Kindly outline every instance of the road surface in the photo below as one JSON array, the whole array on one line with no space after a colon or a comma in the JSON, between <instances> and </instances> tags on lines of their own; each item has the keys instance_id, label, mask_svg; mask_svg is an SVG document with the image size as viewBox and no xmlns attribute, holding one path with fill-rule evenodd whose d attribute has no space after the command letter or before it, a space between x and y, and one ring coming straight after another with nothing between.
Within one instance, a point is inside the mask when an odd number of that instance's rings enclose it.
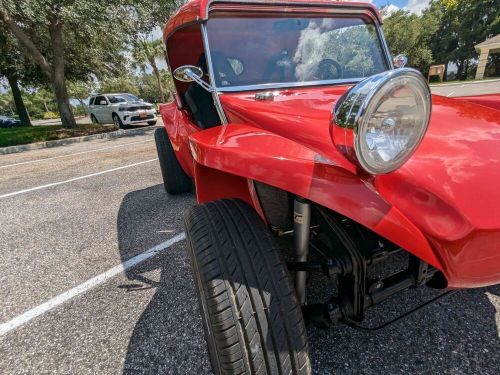
<instances>
[{"instance_id":1,"label":"road surface","mask_svg":"<svg viewBox=\"0 0 500 375\"><path fill-rule=\"evenodd\" d=\"M183 215L195 202L194 195L167 196L163 188L153 137L153 128L143 134L108 140L98 140L54 148L0 156L0 286L0 374L209 374L210 370L192 278L183 238ZM315 374L498 374L500 359L500 287L490 287L456 294L393 326L377 333L360 332L342 325L328 332L309 327L310 348ZM370 315L369 324L393 316L436 294L426 289L405 293L376 308Z\"/></svg>"}]
</instances>

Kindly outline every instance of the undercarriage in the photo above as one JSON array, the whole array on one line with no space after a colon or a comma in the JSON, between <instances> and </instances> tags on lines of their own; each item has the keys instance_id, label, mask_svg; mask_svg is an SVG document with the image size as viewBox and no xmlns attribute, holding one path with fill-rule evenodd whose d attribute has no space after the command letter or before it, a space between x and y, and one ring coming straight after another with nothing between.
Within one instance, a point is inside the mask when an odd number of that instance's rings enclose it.
<instances>
[{"instance_id":1,"label":"undercarriage","mask_svg":"<svg viewBox=\"0 0 500 375\"><path fill-rule=\"evenodd\" d=\"M301 198L265 185L257 184L257 190L268 222L276 235L284 240L294 250L288 255L286 264L289 271L295 274L295 288L306 322L321 328L331 327L341 322L362 330L376 330L387 326L436 301L451 292L445 292L415 308L405 311L397 317L374 327L367 327L360 324L363 320L368 309L405 290L425 286L437 289L446 289L447 283L442 272L364 227L353 221L332 211ZM308 302L308 280L312 274L321 274L333 283L335 292L327 296L323 302ZM381 268L395 257L401 257L402 253L407 255L406 264L397 271L384 276L373 276L371 271L374 267Z\"/></svg>"}]
</instances>

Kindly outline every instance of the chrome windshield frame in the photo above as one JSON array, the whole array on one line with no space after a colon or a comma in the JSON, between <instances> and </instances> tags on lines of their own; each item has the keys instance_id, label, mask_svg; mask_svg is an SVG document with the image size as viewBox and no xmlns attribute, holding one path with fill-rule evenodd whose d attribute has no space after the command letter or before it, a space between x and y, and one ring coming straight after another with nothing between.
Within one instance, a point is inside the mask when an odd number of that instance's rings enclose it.
<instances>
[{"instance_id":1,"label":"chrome windshield frame","mask_svg":"<svg viewBox=\"0 0 500 375\"><path fill-rule=\"evenodd\" d=\"M240 92L249 91L268 90L301 87L311 87L329 85L342 85L355 84L369 77L363 77L344 79L339 79L318 81L298 82L272 83L223 87L217 86L213 75L213 67L210 53L207 28L206 24L210 19L210 17L202 23L202 34L209 72L212 87L215 89L214 96L215 103L218 110L220 105L220 111L224 114L225 124L227 121L219 97L219 93ZM390 52L383 33L382 26L376 16L371 12L354 8L352 9L343 9L342 14L348 13L358 15L367 15L371 18L376 29L380 45L386 60L386 66L388 71L394 69ZM307 14L307 10L305 9L299 13ZM334 16L335 12L330 14Z\"/></svg>"},{"instance_id":2,"label":"chrome windshield frame","mask_svg":"<svg viewBox=\"0 0 500 375\"><path fill-rule=\"evenodd\" d=\"M234 86L226 87L218 87L217 90L222 93L229 92L258 91L256 90L269 90L290 88L299 87L311 87L329 85L349 85L358 83L369 77L363 78L339 79L318 81L300 82L276 83L259 84L251 85Z\"/></svg>"},{"instance_id":3,"label":"chrome windshield frame","mask_svg":"<svg viewBox=\"0 0 500 375\"><path fill-rule=\"evenodd\" d=\"M214 74L213 67L209 45L206 27L206 20L200 24L201 29L202 37L207 65L210 84L212 91L211 91L215 106L222 124L227 126L228 121L221 103L219 95L219 90L215 84Z\"/></svg>"}]
</instances>

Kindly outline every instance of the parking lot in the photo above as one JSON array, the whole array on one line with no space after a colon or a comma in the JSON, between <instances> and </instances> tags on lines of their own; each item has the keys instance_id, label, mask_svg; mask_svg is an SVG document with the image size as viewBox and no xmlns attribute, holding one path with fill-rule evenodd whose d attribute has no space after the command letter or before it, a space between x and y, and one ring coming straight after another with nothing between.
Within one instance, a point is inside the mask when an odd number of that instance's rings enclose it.
<instances>
[{"instance_id":1,"label":"parking lot","mask_svg":"<svg viewBox=\"0 0 500 375\"><path fill-rule=\"evenodd\" d=\"M157 374L204 374L211 372L183 237L183 214L195 201L194 195L167 196L162 185L153 136L154 128L147 128L144 132L115 139L91 141L53 148L0 156L0 322L0 373L5 374ZM396 324L376 333L367 333L344 326L326 332L309 327L310 347L315 374L498 374L500 359L500 286L475 290L461 291ZM402 312L434 296L437 292L421 289L393 298L371 312L368 323L373 324Z\"/></svg>"}]
</instances>

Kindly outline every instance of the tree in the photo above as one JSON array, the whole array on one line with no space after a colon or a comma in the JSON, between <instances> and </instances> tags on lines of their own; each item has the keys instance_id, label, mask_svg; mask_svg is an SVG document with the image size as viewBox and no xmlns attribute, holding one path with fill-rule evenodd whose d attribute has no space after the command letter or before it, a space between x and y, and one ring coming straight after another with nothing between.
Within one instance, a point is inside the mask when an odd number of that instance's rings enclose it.
<instances>
[{"instance_id":1,"label":"tree","mask_svg":"<svg viewBox=\"0 0 500 375\"><path fill-rule=\"evenodd\" d=\"M156 58L162 58L164 54L163 42L160 39L149 41L144 38L139 38L134 45L132 53L134 59L137 65L145 74L146 70L146 65L150 66L156 79L161 102L165 102L165 92L163 87L161 74L156 62Z\"/></svg>"},{"instance_id":2,"label":"tree","mask_svg":"<svg viewBox=\"0 0 500 375\"><path fill-rule=\"evenodd\" d=\"M435 13L424 12L422 16L418 16L407 11L403 10L398 10L384 20L384 33L392 55L403 54L408 57L408 65L416 68L425 73L433 61L433 55L430 43L439 26L439 16Z\"/></svg>"},{"instance_id":3,"label":"tree","mask_svg":"<svg viewBox=\"0 0 500 375\"><path fill-rule=\"evenodd\" d=\"M104 93L130 93L135 95L139 95L139 91L135 81L136 77L129 75L122 75L114 77L111 78L107 78L101 82L100 87L100 91Z\"/></svg>"},{"instance_id":4,"label":"tree","mask_svg":"<svg viewBox=\"0 0 500 375\"><path fill-rule=\"evenodd\" d=\"M2 52L0 55L0 75L5 77L11 89L12 95L16 108L17 113L20 121L23 126L31 126L31 121L23 99L19 85L20 71L22 69L21 64L24 60L19 53L14 39L4 30L0 29L0 49Z\"/></svg>"},{"instance_id":5,"label":"tree","mask_svg":"<svg viewBox=\"0 0 500 375\"><path fill-rule=\"evenodd\" d=\"M478 53L475 49L475 45L485 40L490 36L500 34L500 7L497 0L433 0L427 13L439 14L441 21L438 29L431 41L431 47L434 53L435 60L442 62L454 62L458 67L457 75L459 79L465 79L472 74L475 63L478 57Z\"/></svg>"},{"instance_id":6,"label":"tree","mask_svg":"<svg viewBox=\"0 0 500 375\"><path fill-rule=\"evenodd\" d=\"M128 16L132 8L146 7L152 0L123 2L112 0L104 2L88 0L61 1L57 0L0 0L0 21L17 39L23 53L38 66L48 84L54 92L62 122L64 127L75 127L76 123L71 110L66 79L88 79L91 75L102 76L113 74L123 69L125 62L124 50L135 34L135 28Z\"/></svg>"},{"instance_id":7,"label":"tree","mask_svg":"<svg viewBox=\"0 0 500 375\"><path fill-rule=\"evenodd\" d=\"M168 89L169 90L165 90L166 94L165 95L166 97L162 99L159 90L156 77L152 74L143 74L136 78L137 86L139 90L139 97L144 100L148 102L155 103L163 103L171 99L169 92L172 88L171 83L172 83L170 74L166 71L162 69L161 76L162 82L166 82Z\"/></svg>"},{"instance_id":8,"label":"tree","mask_svg":"<svg viewBox=\"0 0 500 375\"><path fill-rule=\"evenodd\" d=\"M88 115L87 107L85 103L85 99L89 97L96 90L96 86L92 80L86 81L75 81L69 82L68 87L68 91L71 97L76 99L80 104L81 108L82 108L85 115Z\"/></svg>"}]
</instances>

